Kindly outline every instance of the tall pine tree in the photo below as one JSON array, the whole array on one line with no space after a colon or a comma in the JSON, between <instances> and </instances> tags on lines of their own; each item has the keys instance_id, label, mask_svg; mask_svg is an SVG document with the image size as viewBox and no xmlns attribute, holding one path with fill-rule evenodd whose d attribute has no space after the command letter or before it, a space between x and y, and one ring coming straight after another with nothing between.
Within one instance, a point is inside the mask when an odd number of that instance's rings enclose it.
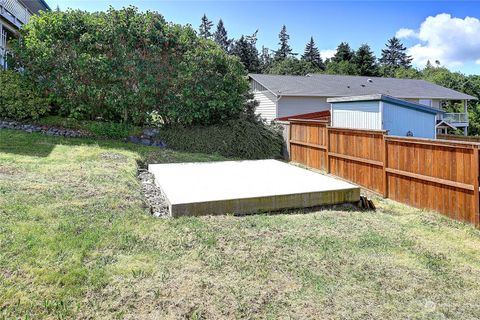
<instances>
[{"instance_id":1,"label":"tall pine tree","mask_svg":"<svg viewBox=\"0 0 480 320\"><path fill-rule=\"evenodd\" d=\"M325 66L321 57L319 49L316 46L313 37L311 37L310 41L306 45L304 53L301 58L305 61L313 63L315 66L324 71L325 67Z\"/></svg>"},{"instance_id":2,"label":"tall pine tree","mask_svg":"<svg viewBox=\"0 0 480 320\"><path fill-rule=\"evenodd\" d=\"M351 61L354 55L354 53L350 46L347 42L343 42L338 45L335 55L332 57L331 61L335 62L350 61Z\"/></svg>"},{"instance_id":3,"label":"tall pine tree","mask_svg":"<svg viewBox=\"0 0 480 320\"><path fill-rule=\"evenodd\" d=\"M205 13L201 19L201 23L199 27L199 35L204 38L206 39L210 39L212 37L212 33L210 31L213 25L213 21L212 23L207 17Z\"/></svg>"},{"instance_id":4,"label":"tall pine tree","mask_svg":"<svg viewBox=\"0 0 480 320\"><path fill-rule=\"evenodd\" d=\"M260 57L260 69L262 73L267 73L271 66L273 61L272 54L271 56L269 48L262 46Z\"/></svg>"},{"instance_id":5,"label":"tall pine tree","mask_svg":"<svg viewBox=\"0 0 480 320\"><path fill-rule=\"evenodd\" d=\"M352 61L356 67L358 74L364 76L374 76L378 75L378 69L377 60L374 54L371 50L369 44L362 44L359 48L355 53L354 58L353 56Z\"/></svg>"},{"instance_id":6,"label":"tall pine tree","mask_svg":"<svg viewBox=\"0 0 480 320\"><path fill-rule=\"evenodd\" d=\"M228 38L227 32L224 26L222 19L220 19L217 25L217 28L213 35L215 43L216 42L225 52L229 52L230 46L232 42L233 41Z\"/></svg>"},{"instance_id":7,"label":"tall pine tree","mask_svg":"<svg viewBox=\"0 0 480 320\"><path fill-rule=\"evenodd\" d=\"M255 33L250 36L241 36L239 40L235 41L232 47L232 54L238 57L245 67L248 72L256 73L261 71L260 66L260 60L258 55L258 51L256 47L257 35L258 29Z\"/></svg>"},{"instance_id":8,"label":"tall pine tree","mask_svg":"<svg viewBox=\"0 0 480 320\"><path fill-rule=\"evenodd\" d=\"M382 50L382 55L380 59L380 62L383 67L392 68L397 68L401 67L406 68L410 68L413 58L406 53L406 47L402 44L398 38L394 37L389 39L385 49Z\"/></svg>"},{"instance_id":9,"label":"tall pine tree","mask_svg":"<svg viewBox=\"0 0 480 320\"><path fill-rule=\"evenodd\" d=\"M276 51L275 52L275 59L278 60L282 60L292 55L292 50L288 43L290 37L287 32L286 26L284 24L279 34L279 44L280 48Z\"/></svg>"}]
</instances>

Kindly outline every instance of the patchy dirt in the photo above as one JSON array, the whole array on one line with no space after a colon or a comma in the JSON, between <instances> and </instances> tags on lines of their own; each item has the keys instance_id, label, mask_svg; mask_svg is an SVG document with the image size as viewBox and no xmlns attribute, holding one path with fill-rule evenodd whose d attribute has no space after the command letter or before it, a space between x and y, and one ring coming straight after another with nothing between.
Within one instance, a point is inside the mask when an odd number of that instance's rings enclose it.
<instances>
[{"instance_id":1,"label":"patchy dirt","mask_svg":"<svg viewBox=\"0 0 480 320\"><path fill-rule=\"evenodd\" d=\"M109 152L105 152L101 154L101 157L106 160L126 160L128 159L125 155L117 153Z\"/></svg>"},{"instance_id":2,"label":"patchy dirt","mask_svg":"<svg viewBox=\"0 0 480 320\"><path fill-rule=\"evenodd\" d=\"M155 179L153 174L144 169L139 169L138 176L141 183L142 193L143 193L146 205L149 207L150 211L154 216L159 217L170 217L170 215L166 201L159 187L155 184Z\"/></svg>"}]
</instances>

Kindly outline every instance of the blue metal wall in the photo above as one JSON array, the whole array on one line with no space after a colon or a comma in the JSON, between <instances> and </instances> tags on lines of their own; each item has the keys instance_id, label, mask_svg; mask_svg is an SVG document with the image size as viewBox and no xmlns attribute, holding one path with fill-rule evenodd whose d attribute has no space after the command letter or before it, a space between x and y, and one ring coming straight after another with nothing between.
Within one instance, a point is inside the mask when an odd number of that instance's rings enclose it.
<instances>
[{"instance_id":1,"label":"blue metal wall","mask_svg":"<svg viewBox=\"0 0 480 320\"><path fill-rule=\"evenodd\" d=\"M383 102L383 129L389 131L388 134L398 136L407 136L407 132L412 132L414 137L435 139L435 136L436 115L429 113L405 107L400 106L387 102Z\"/></svg>"}]
</instances>

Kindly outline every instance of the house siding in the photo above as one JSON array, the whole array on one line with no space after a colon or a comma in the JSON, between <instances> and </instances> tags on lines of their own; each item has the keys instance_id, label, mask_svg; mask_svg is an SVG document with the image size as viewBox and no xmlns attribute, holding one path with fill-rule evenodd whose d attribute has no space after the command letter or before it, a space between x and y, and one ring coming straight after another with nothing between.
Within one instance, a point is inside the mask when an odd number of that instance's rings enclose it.
<instances>
[{"instance_id":1,"label":"house siding","mask_svg":"<svg viewBox=\"0 0 480 320\"><path fill-rule=\"evenodd\" d=\"M441 109L441 100L435 99L429 99L433 102L429 106L436 109ZM427 99L403 99L403 100L415 103L423 104L420 102L423 100L429 100Z\"/></svg>"},{"instance_id":2,"label":"house siding","mask_svg":"<svg viewBox=\"0 0 480 320\"><path fill-rule=\"evenodd\" d=\"M278 113L277 117L284 117L302 114L323 111L330 109L330 104L326 102L327 97L281 97L278 103Z\"/></svg>"},{"instance_id":3,"label":"house siding","mask_svg":"<svg viewBox=\"0 0 480 320\"><path fill-rule=\"evenodd\" d=\"M347 128L381 130L381 126L380 101L361 101L357 102L332 103L332 126L334 127Z\"/></svg>"},{"instance_id":4,"label":"house siding","mask_svg":"<svg viewBox=\"0 0 480 320\"><path fill-rule=\"evenodd\" d=\"M436 136L435 132L436 116L437 115L399 106L387 102L383 102L383 129L388 131L388 135L401 136L406 136L408 131L412 132L414 137L427 138L434 139Z\"/></svg>"},{"instance_id":5,"label":"house siding","mask_svg":"<svg viewBox=\"0 0 480 320\"><path fill-rule=\"evenodd\" d=\"M277 118L276 113L276 99L274 95L267 91L262 92L258 91L253 93L254 99L258 101L259 105L256 107L255 114L259 115L264 119L268 121L272 121Z\"/></svg>"}]
</instances>

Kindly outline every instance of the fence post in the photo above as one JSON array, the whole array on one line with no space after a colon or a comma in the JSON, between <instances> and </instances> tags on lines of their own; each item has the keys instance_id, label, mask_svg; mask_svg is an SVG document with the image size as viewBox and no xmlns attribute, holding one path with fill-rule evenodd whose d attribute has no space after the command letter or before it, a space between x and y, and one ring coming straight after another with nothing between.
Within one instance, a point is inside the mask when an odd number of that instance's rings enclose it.
<instances>
[{"instance_id":1,"label":"fence post","mask_svg":"<svg viewBox=\"0 0 480 320\"><path fill-rule=\"evenodd\" d=\"M388 178L387 169L386 171L388 164L388 146L387 148L388 141L386 140L386 136L387 135L383 134L383 180L384 178L383 185L383 196L384 198L388 198L389 194L388 185Z\"/></svg>"},{"instance_id":2,"label":"fence post","mask_svg":"<svg viewBox=\"0 0 480 320\"><path fill-rule=\"evenodd\" d=\"M478 228L480 225L480 199L479 188L480 170L479 165L480 167L479 158L479 147L477 144L473 149L473 172L474 170L472 177L473 175L474 182L473 180L474 192L474 210L475 224Z\"/></svg>"},{"instance_id":3,"label":"fence post","mask_svg":"<svg viewBox=\"0 0 480 320\"><path fill-rule=\"evenodd\" d=\"M286 136L288 140L286 144L287 148L288 161L291 161L291 146L290 142L291 138L291 127L292 123L291 122L287 122L287 131Z\"/></svg>"},{"instance_id":4,"label":"fence post","mask_svg":"<svg viewBox=\"0 0 480 320\"><path fill-rule=\"evenodd\" d=\"M329 133L330 135L329 126L327 125L325 125L326 139L326 171L329 175L330 173L330 165L329 158L330 144Z\"/></svg>"}]
</instances>

